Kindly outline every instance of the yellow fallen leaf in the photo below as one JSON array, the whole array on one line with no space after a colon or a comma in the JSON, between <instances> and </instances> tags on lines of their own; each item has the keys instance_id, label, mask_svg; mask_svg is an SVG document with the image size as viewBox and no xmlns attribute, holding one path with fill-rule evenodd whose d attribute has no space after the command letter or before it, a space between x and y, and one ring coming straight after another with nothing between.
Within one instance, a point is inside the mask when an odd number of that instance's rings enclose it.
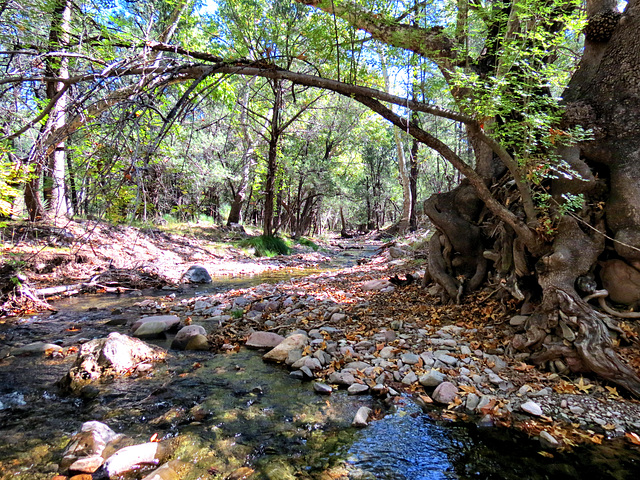
<instances>
[{"instance_id":1,"label":"yellow fallen leaf","mask_svg":"<svg viewBox=\"0 0 640 480\"><path fill-rule=\"evenodd\" d=\"M609 394L615 398L619 398L619 394L616 387L612 387L606 386L605 388L608 390Z\"/></svg>"}]
</instances>

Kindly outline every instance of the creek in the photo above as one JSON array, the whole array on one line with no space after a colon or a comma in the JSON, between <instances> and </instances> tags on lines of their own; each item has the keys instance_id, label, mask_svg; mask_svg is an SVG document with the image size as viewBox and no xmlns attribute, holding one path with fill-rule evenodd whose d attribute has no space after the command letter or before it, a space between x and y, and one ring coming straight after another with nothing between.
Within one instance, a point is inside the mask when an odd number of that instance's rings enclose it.
<instances>
[{"instance_id":1,"label":"creek","mask_svg":"<svg viewBox=\"0 0 640 480\"><path fill-rule=\"evenodd\" d=\"M98 420L142 443L154 435L172 441L176 456L191 465L182 480L240 478L253 469L252 480L327 479L392 479L396 480L477 479L635 479L640 471L640 457L622 441L543 456L538 442L510 430L434 421L405 396L390 408L368 395L350 396L339 390L327 397L314 393L311 383L293 379L284 367L262 362L260 352L243 349L233 354L170 351L167 360L146 376L118 378L99 384L99 393L91 398L62 397L55 384L70 368L75 355L58 358L35 356L0 356L0 480L50 480L56 473L62 450L84 421ZM55 303L58 312L15 319L0 324L0 338L5 347L37 341L56 342L68 345L116 331L125 332L124 326L110 321L113 308L125 309L142 297L86 295ZM211 286L196 288L199 295L285 280L289 274L267 274L240 278L216 278ZM382 411L382 418L363 429L351 428L351 421L361 405ZM339 266L347 265L358 256L346 256ZM166 294L148 291L145 296ZM312 271L294 273L306 276ZM183 295L195 295L189 289Z\"/></svg>"}]
</instances>

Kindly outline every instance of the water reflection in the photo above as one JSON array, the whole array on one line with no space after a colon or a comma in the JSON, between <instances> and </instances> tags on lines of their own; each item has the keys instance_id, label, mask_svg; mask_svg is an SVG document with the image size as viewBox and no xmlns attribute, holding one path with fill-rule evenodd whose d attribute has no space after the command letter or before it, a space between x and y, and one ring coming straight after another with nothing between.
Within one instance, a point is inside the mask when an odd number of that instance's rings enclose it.
<instances>
[{"instance_id":1,"label":"water reflection","mask_svg":"<svg viewBox=\"0 0 640 480\"><path fill-rule=\"evenodd\" d=\"M491 480L626 480L637 479L640 472L640 451L621 440L607 445L581 447L572 452L546 452L542 456L539 443L516 431L496 428L483 428L456 423L439 424L423 414L415 405L408 404L396 413L372 424L357 435L353 444L349 447L347 460L355 474L352 478L383 480L470 480L474 479Z\"/></svg>"},{"instance_id":2,"label":"water reflection","mask_svg":"<svg viewBox=\"0 0 640 480\"><path fill-rule=\"evenodd\" d=\"M460 478L452 472L453 468L450 457L453 449L462 447L462 443L451 434L451 430L437 425L418 413L417 407L409 405L404 407L395 414L388 415L381 420L373 423L361 433L349 450L348 462L366 478L404 480L444 480Z\"/></svg>"}]
</instances>

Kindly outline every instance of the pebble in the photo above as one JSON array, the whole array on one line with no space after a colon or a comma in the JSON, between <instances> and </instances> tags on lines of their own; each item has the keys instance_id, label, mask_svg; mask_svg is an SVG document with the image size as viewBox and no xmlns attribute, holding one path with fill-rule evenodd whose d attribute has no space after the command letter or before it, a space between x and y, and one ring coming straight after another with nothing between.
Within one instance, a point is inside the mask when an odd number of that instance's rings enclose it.
<instances>
[{"instance_id":1,"label":"pebble","mask_svg":"<svg viewBox=\"0 0 640 480\"><path fill-rule=\"evenodd\" d=\"M472 412L477 408L480 401L480 397L474 393L469 393L466 398L465 407L467 411Z\"/></svg>"},{"instance_id":2,"label":"pebble","mask_svg":"<svg viewBox=\"0 0 640 480\"><path fill-rule=\"evenodd\" d=\"M387 347L382 348L379 353L379 356L384 359L388 359L393 358L394 354L395 348L390 346L385 346Z\"/></svg>"},{"instance_id":3,"label":"pebble","mask_svg":"<svg viewBox=\"0 0 640 480\"><path fill-rule=\"evenodd\" d=\"M425 374L419 377L419 383L426 387L436 387L445 381L446 377L442 372L432 369Z\"/></svg>"},{"instance_id":4,"label":"pebble","mask_svg":"<svg viewBox=\"0 0 640 480\"><path fill-rule=\"evenodd\" d=\"M545 430L542 430L539 435L539 440L543 448L559 448L560 444L554 437Z\"/></svg>"},{"instance_id":5,"label":"pebble","mask_svg":"<svg viewBox=\"0 0 640 480\"><path fill-rule=\"evenodd\" d=\"M406 385L410 385L418 381L418 378L415 372L411 371L408 372L406 376L402 379L402 383Z\"/></svg>"},{"instance_id":6,"label":"pebble","mask_svg":"<svg viewBox=\"0 0 640 480\"><path fill-rule=\"evenodd\" d=\"M314 382L313 387L314 391L321 394L330 394L333 392L333 388L330 386L324 383L320 382Z\"/></svg>"},{"instance_id":7,"label":"pebble","mask_svg":"<svg viewBox=\"0 0 640 480\"><path fill-rule=\"evenodd\" d=\"M441 351L436 351L434 354L434 358L447 365L451 366L455 366L458 362L457 358L454 357L445 352Z\"/></svg>"},{"instance_id":8,"label":"pebble","mask_svg":"<svg viewBox=\"0 0 640 480\"><path fill-rule=\"evenodd\" d=\"M529 401L524 403L520 406L521 410L532 415L536 416L540 416L544 413L543 412L541 408L540 405L532 401Z\"/></svg>"},{"instance_id":9,"label":"pebble","mask_svg":"<svg viewBox=\"0 0 640 480\"><path fill-rule=\"evenodd\" d=\"M404 364L413 365L417 364L420 360L420 359L419 355L411 353L405 353L401 355L401 360Z\"/></svg>"}]
</instances>

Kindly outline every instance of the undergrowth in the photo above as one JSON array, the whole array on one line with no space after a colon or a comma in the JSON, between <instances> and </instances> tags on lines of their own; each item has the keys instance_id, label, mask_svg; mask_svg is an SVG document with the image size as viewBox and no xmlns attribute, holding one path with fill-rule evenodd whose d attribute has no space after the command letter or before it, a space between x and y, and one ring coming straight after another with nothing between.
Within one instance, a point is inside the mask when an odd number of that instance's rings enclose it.
<instances>
[{"instance_id":1,"label":"undergrowth","mask_svg":"<svg viewBox=\"0 0 640 480\"><path fill-rule=\"evenodd\" d=\"M317 250L321 247L309 239L302 237L298 240L298 244L312 248L315 251L319 251Z\"/></svg>"},{"instance_id":2,"label":"undergrowth","mask_svg":"<svg viewBox=\"0 0 640 480\"><path fill-rule=\"evenodd\" d=\"M291 253L291 249L285 240L279 237L269 237L262 235L261 236L251 237L241 241L240 245L245 248L253 248L256 256L263 256L272 257L280 254L287 255Z\"/></svg>"}]
</instances>

